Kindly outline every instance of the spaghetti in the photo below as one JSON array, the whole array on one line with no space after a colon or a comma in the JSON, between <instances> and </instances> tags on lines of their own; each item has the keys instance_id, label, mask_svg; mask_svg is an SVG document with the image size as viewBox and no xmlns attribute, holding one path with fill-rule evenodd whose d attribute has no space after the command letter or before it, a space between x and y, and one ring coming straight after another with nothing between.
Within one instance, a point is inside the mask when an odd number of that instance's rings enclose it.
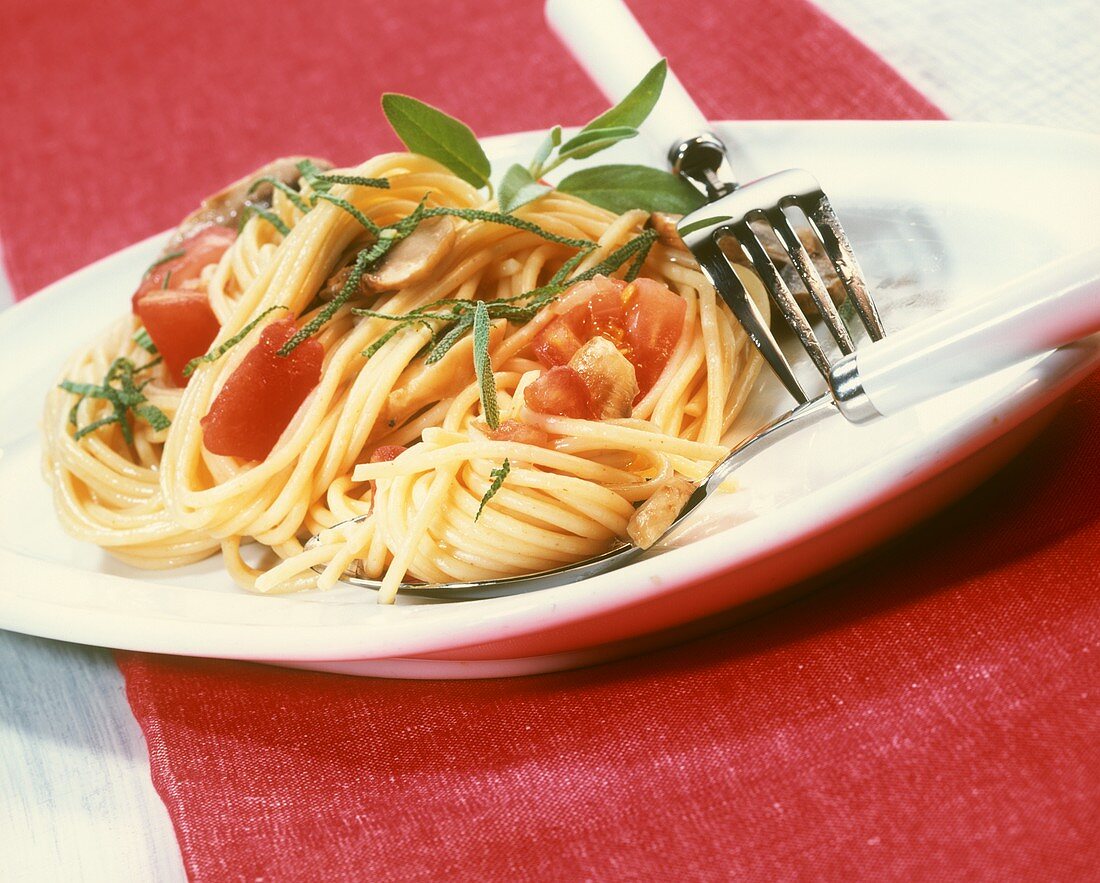
<instances>
[{"instance_id":1,"label":"spaghetti","mask_svg":"<svg viewBox=\"0 0 1100 883\"><path fill-rule=\"evenodd\" d=\"M183 237L182 252L151 271L135 299L135 313L121 318L64 366L65 384L49 393L45 409L44 467L64 529L139 568L173 568L221 552L228 571L240 585L263 594L334 585L347 568L384 581L379 601L391 602L401 581L479 580L542 570L602 553L625 534L636 507L670 478L700 479L727 451L721 440L746 401L760 367L758 355L685 249L647 233L648 211L612 212L555 190L505 216L471 184L424 155L400 153L379 156L351 171L327 174L306 163L296 187L274 187L269 205L247 219L216 259L184 267L196 240ZM210 353L181 372L180 334L205 322L217 331L193 354ZM754 277L745 281L765 316L768 301ZM435 226L419 265L409 252ZM322 540L306 551L302 542L318 532ZM164 360L152 363L148 335Z\"/></svg>"}]
</instances>

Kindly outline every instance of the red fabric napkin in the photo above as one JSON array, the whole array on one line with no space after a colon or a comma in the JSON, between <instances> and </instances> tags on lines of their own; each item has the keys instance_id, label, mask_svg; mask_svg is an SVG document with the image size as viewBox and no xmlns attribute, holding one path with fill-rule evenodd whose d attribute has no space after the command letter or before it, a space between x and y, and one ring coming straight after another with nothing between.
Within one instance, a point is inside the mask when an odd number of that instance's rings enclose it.
<instances>
[{"instance_id":1,"label":"red fabric napkin","mask_svg":"<svg viewBox=\"0 0 1100 883\"><path fill-rule=\"evenodd\" d=\"M242 664L119 653L132 707L148 738L153 777L176 826L185 867L192 880L493 880L944 879L1065 879L1090 876L1100 864L1097 656L1100 651L1100 379L1093 377L1035 445L977 493L807 598L721 634L646 657L577 672L505 681L389 682L300 673ZM541 22L541 2L360 4L352 2L143 4L8 0L0 24L5 122L0 138L9 183L0 194L0 240L19 295L173 222L207 192L277 154L312 151L347 163L395 145L377 110L380 90L406 91L450 110L483 134L583 121L603 103ZM927 118L941 115L855 39L804 2L670 4L639 0L632 5L710 117Z\"/></svg>"}]
</instances>

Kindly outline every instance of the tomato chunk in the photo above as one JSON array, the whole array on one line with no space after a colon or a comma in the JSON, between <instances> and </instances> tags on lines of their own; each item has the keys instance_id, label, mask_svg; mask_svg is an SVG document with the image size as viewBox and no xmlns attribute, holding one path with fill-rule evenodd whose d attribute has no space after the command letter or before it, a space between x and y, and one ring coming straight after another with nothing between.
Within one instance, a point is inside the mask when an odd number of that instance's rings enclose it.
<instances>
[{"instance_id":1,"label":"tomato chunk","mask_svg":"<svg viewBox=\"0 0 1100 883\"><path fill-rule=\"evenodd\" d=\"M595 416L593 406L588 388L580 374L575 370L567 366L555 366L525 388L524 397L526 405L533 410L542 413L582 419L591 419Z\"/></svg>"},{"instance_id":2,"label":"tomato chunk","mask_svg":"<svg viewBox=\"0 0 1100 883\"><path fill-rule=\"evenodd\" d=\"M547 367L567 364L583 343L571 326L561 319L555 319L540 331L533 341L532 346L537 359Z\"/></svg>"},{"instance_id":3,"label":"tomato chunk","mask_svg":"<svg viewBox=\"0 0 1100 883\"><path fill-rule=\"evenodd\" d=\"M532 350L537 359L548 368L565 365L584 344L598 336L610 340L634 365L639 389L638 400L650 390L662 372L680 337L686 313L686 302L660 282L646 278L639 278L630 283L601 276L574 285L563 298L581 301L542 329L532 343Z\"/></svg>"},{"instance_id":4,"label":"tomato chunk","mask_svg":"<svg viewBox=\"0 0 1100 883\"><path fill-rule=\"evenodd\" d=\"M622 340L625 316L624 311L624 294L628 284L620 280L599 276L593 279L580 283L570 291L575 292L587 290L591 291L585 302L565 314L564 321L575 331L582 343L596 336L603 336L618 344Z\"/></svg>"},{"instance_id":5,"label":"tomato chunk","mask_svg":"<svg viewBox=\"0 0 1100 883\"><path fill-rule=\"evenodd\" d=\"M658 281L639 277L623 292L627 300L625 330L625 338L629 350L625 353L634 365L641 397L650 390L664 369L681 335L686 313L686 302Z\"/></svg>"},{"instance_id":6,"label":"tomato chunk","mask_svg":"<svg viewBox=\"0 0 1100 883\"><path fill-rule=\"evenodd\" d=\"M502 441L508 441L547 448L551 446L550 435L540 428L518 420L505 420L499 424L497 428L488 430L488 436L491 440Z\"/></svg>"},{"instance_id":7,"label":"tomato chunk","mask_svg":"<svg viewBox=\"0 0 1100 883\"><path fill-rule=\"evenodd\" d=\"M166 289L146 292L136 300L135 311L158 350L176 386L185 386L188 380L182 371L190 360L204 354L219 332L220 324L210 305L207 295L201 291Z\"/></svg>"},{"instance_id":8,"label":"tomato chunk","mask_svg":"<svg viewBox=\"0 0 1100 883\"><path fill-rule=\"evenodd\" d=\"M374 449L369 458L369 462L374 463L391 461L395 459L408 448L401 445L383 445Z\"/></svg>"},{"instance_id":9,"label":"tomato chunk","mask_svg":"<svg viewBox=\"0 0 1100 883\"><path fill-rule=\"evenodd\" d=\"M184 283L198 279L204 267L219 260L236 238L236 232L230 228L218 225L203 228L181 242L169 253L182 253L170 259L159 263L146 274L133 296L132 305L136 314L139 297L147 292L163 288L167 278L169 287L180 288Z\"/></svg>"},{"instance_id":10,"label":"tomato chunk","mask_svg":"<svg viewBox=\"0 0 1100 883\"><path fill-rule=\"evenodd\" d=\"M276 354L279 348L291 338L297 330L293 321L288 319L272 323L264 329L258 342L228 378L201 422L205 447L213 453L251 460L262 460L268 455L309 393L320 381L324 350L316 339L307 339L284 357Z\"/></svg>"}]
</instances>

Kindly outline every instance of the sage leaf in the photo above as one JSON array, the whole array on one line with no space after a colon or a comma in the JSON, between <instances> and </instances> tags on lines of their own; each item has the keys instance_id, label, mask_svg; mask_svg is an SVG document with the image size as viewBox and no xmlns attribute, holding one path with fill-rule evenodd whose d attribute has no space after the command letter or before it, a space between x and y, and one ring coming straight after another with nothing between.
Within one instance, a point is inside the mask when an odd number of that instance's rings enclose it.
<instances>
[{"instance_id":1,"label":"sage leaf","mask_svg":"<svg viewBox=\"0 0 1100 883\"><path fill-rule=\"evenodd\" d=\"M477 188L488 184L491 171L490 162L470 128L463 123L432 106L406 95L386 92L382 97L382 108L392 128L409 150L438 161L464 180Z\"/></svg>"},{"instance_id":2,"label":"sage leaf","mask_svg":"<svg viewBox=\"0 0 1100 883\"><path fill-rule=\"evenodd\" d=\"M586 125L582 131L587 131L625 126L636 128L647 118L660 96L667 75L667 63L663 58L646 74L634 89L616 105Z\"/></svg>"},{"instance_id":3,"label":"sage leaf","mask_svg":"<svg viewBox=\"0 0 1100 883\"><path fill-rule=\"evenodd\" d=\"M533 174L538 174L542 166L549 157L552 151L561 144L562 138L562 130L561 126L555 126L546 136L536 151L529 168L531 169Z\"/></svg>"},{"instance_id":4,"label":"sage leaf","mask_svg":"<svg viewBox=\"0 0 1100 883\"><path fill-rule=\"evenodd\" d=\"M536 181L528 170L519 164L515 164L509 168L501 181L499 191L499 206L501 211L508 215L520 207L533 201L553 189Z\"/></svg>"},{"instance_id":5,"label":"sage leaf","mask_svg":"<svg viewBox=\"0 0 1100 883\"><path fill-rule=\"evenodd\" d=\"M586 128L561 146L558 153L559 159L584 159L623 140L638 136L638 129L628 126L619 126L593 129Z\"/></svg>"},{"instance_id":6,"label":"sage leaf","mask_svg":"<svg viewBox=\"0 0 1100 883\"><path fill-rule=\"evenodd\" d=\"M473 353L476 378L479 385L479 392L483 415L490 428L495 429L499 426L499 409L496 386L489 353L490 333L490 319L488 309L484 301L478 301L475 308L473 323Z\"/></svg>"},{"instance_id":7,"label":"sage leaf","mask_svg":"<svg viewBox=\"0 0 1100 883\"><path fill-rule=\"evenodd\" d=\"M584 169L568 176L558 184L558 190L575 195L591 203L617 213L638 209L685 214L703 205L705 201L702 195L686 182L670 173L640 165L611 164Z\"/></svg>"}]
</instances>

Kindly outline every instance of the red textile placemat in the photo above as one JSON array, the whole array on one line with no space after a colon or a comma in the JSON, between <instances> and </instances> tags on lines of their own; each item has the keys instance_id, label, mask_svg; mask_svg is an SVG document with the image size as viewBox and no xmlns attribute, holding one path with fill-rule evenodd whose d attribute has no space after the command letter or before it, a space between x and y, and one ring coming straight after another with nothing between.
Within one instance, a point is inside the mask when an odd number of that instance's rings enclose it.
<instances>
[{"instance_id":1,"label":"red textile placemat","mask_svg":"<svg viewBox=\"0 0 1100 883\"><path fill-rule=\"evenodd\" d=\"M815 594L758 620L669 651L584 671L498 682L386 682L292 672L247 665L119 653L132 707L148 738L153 778L176 826L185 867L192 880L326 880L1066 879L1089 876L1100 863L1097 822L1100 716L1096 703L1100 565L1100 383L1094 377L1036 445L984 489ZM483 134L583 121L603 103L542 24L540 1L267 4L8 1L0 18L0 88L6 112L0 139L9 182L0 195L0 240L18 295L176 221L204 194L277 154L313 152L347 163L395 145L377 110L380 90L405 91L447 108ZM846 32L803 2L668 4L632 3L707 113L716 118L935 118L940 114Z\"/></svg>"}]
</instances>

